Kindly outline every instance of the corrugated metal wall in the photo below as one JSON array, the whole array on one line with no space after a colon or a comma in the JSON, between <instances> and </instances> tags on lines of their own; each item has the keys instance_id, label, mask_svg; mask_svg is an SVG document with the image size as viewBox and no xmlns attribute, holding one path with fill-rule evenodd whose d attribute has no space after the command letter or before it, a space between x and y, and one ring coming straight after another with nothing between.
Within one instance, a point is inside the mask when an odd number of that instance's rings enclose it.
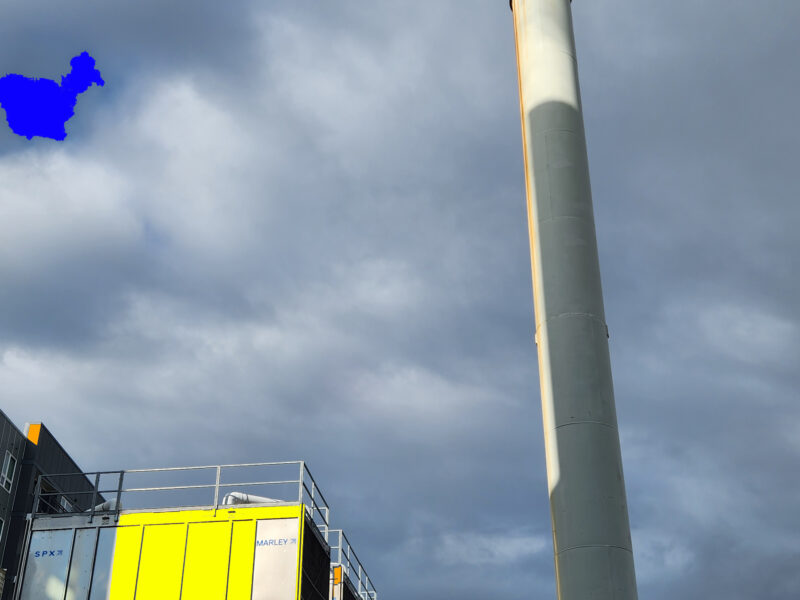
<instances>
[{"instance_id":1,"label":"corrugated metal wall","mask_svg":"<svg viewBox=\"0 0 800 600\"><path fill-rule=\"evenodd\" d=\"M26 454L26 462L36 471L30 483L32 493L36 474L51 474L82 473L81 469L44 425L42 425L39 435L38 444L31 446ZM51 481L59 491L65 492L72 504L81 509L88 509L91 505L91 496L87 494L78 494L74 492L88 492L92 490L92 483L84 477L49 477Z\"/></svg>"},{"instance_id":2,"label":"corrugated metal wall","mask_svg":"<svg viewBox=\"0 0 800 600\"><path fill-rule=\"evenodd\" d=\"M3 521L2 534L0 538L0 556L2 556L5 549L10 529L10 519L13 508L14 499L20 480L20 476L25 449L26 441L25 437L2 411L0 411L0 468L5 458L6 451L10 451L17 463L13 477L11 490L7 490L0 485L0 517Z\"/></svg>"},{"instance_id":3,"label":"corrugated metal wall","mask_svg":"<svg viewBox=\"0 0 800 600\"><path fill-rule=\"evenodd\" d=\"M306 517L305 530L303 537L301 600L328 600L330 573L330 551L313 524Z\"/></svg>"}]
</instances>

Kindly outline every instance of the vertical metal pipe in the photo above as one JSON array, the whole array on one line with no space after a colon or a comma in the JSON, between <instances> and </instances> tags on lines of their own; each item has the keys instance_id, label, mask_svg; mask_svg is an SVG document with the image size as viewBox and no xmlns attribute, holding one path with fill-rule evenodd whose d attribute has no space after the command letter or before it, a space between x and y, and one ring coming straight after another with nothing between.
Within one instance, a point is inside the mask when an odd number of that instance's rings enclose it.
<instances>
[{"instance_id":1,"label":"vertical metal pipe","mask_svg":"<svg viewBox=\"0 0 800 600\"><path fill-rule=\"evenodd\" d=\"M593 213L586 146L578 80L570 0L513 0L521 111L541 393L558 596L562 600L635 600L637 596L632 548L614 400Z\"/></svg>"}]
</instances>

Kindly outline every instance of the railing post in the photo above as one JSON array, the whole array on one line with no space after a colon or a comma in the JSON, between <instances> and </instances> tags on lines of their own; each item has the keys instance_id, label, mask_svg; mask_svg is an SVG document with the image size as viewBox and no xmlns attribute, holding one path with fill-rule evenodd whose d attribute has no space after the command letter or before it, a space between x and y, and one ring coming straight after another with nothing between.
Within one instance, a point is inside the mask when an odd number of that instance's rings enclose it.
<instances>
[{"instance_id":1,"label":"railing post","mask_svg":"<svg viewBox=\"0 0 800 600\"><path fill-rule=\"evenodd\" d=\"M91 502L90 507L90 512L89 523L93 523L94 511L95 507L97 504L97 497L100 478L100 473L96 473L95 476L94 486L93 486Z\"/></svg>"},{"instance_id":2,"label":"railing post","mask_svg":"<svg viewBox=\"0 0 800 600\"><path fill-rule=\"evenodd\" d=\"M34 515L38 513L41 491L41 475L37 476L35 489L34 496L34 501L32 513Z\"/></svg>"},{"instance_id":3,"label":"railing post","mask_svg":"<svg viewBox=\"0 0 800 600\"><path fill-rule=\"evenodd\" d=\"M216 516L219 500L219 488L221 476L221 466L218 465L216 468L216 476L214 494L214 516Z\"/></svg>"},{"instance_id":4,"label":"railing post","mask_svg":"<svg viewBox=\"0 0 800 600\"><path fill-rule=\"evenodd\" d=\"M299 485L298 490L299 496L298 501L301 505L303 502L303 489L304 485L305 465L305 461L300 461Z\"/></svg>"},{"instance_id":5,"label":"railing post","mask_svg":"<svg viewBox=\"0 0 800 600\"><path fill-rule=\"evenodd\" d=\"M115 516L114 519L118 523L121 506L121 495L123 488L123 480L125 471L119 471L118 484L116 495L116 504L114 508L115 512Z\"/></svg>"},{"instance_id":6,"label":"railing post","mask_svg":"<svg viewBox=\"0 0 800 600\"><path fill-rule=\"evenodd\" d=\"M351 549L348 541L347 546L347 550L346 554L347 558L347 570L348 576L350 575L352 563L351 562Z\"/></svg>"},{"instance_id":7,"label":"railing post","mask_svg":"<svg viewBox=\"0 0 800 600\"><path fill-rule=\"evenodd\" d=\"M312 476L311 478L311 489L310 493L311 507L311 516L313 522L316 509L315 494L315 482Z\"/></svg>"},{"instance_id":8,"label":"railing post","mask_svg":"<svg viewBox=\"0 0 800 600\"><path fill-rule=\"evenodd\" d=\"M330 546L329 531L330 522L329 515L330 508L326 506L323 507L324 513L320 513L325 515L323 516L325 524L325 530L324 534L326 543Z\"/></svg>"}]
</instances>

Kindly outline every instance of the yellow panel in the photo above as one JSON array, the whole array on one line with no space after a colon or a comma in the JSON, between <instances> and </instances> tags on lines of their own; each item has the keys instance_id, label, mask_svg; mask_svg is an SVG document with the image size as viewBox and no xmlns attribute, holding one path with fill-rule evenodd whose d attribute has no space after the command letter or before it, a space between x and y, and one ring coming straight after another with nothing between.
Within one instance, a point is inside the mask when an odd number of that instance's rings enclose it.
<instances>
[{"instance_id":1,"label":"yellow panel","mask_svg":"<svg viewBox=\"0 0 800 600\"><path fill-rule=\"evenodd\" d=\"M136 589L136 600L179 600L183 567L187 525L182 524L152 525L145 526L142 545L142 549Z\"/></svg>"},{"instance_id":2,"label":"yellow panel","mask_svg":"<svg viewBox=\"0 0 800 600\"><path fill-rule=\"evenodd\" d=\"M231 543L225 542L222 548L214 548L213 552L225 553L230 549L228 568L227 600L247 600L251 599L257 521L267 519L302 518L304 510L302 505L247 507L226 508L217 510L174 510L159 512L123 512L120 516L112 572L110 600L134 600L134 588L136 600L179 600L184 567L188 571L185 577L183 598L214 600L225 597L224 593L218 595L209 593L210 571L216 572L217 558L205 557L197 564L201 549L217 545L211 539L224 535L212 527L206 531L204 527L219 524L225 530L232 526ZM203 523L202 533L196 540L194 527L190 526L189 554L184 564L187 525ZM203 571L205 593L202 597L193 592L199 571ZM214 574L213 578L216 591L218 579L225 575ZM144 547L139 559L142 542Z\"/></svg>"},{"instance_id":3,"label":"yellow panel","mask_svg":"<svg viewBox=\"0 0 800 600\"><path fill-rule=\"evenodd\" d=\"M225 599L229 557L229 550L231 542L231 522L208 522L206 523L193 523L189 525L181 596L181 600L194 600Z\"/></svg>"},{"instance_id":4,"label":"yellow panel","mask_svg":"<svg viewBox=\"0 0 800 600\"><path fill-rule=\"evenodd\" d=\"M41 423L37 424L31 424L28 429L28 438L33 444L38 445L41 429Z\"/></svg>"},{"instance_id":5,"label":"yellow panel","mask_svg":"<svg viewBox=\"0 0 800 600\"><path fill-rule=\"evenodd\" d=\"M138 569L142 532L142 527L117 527L109 596L109 600L133 600Z\"/></svg>"},{"instance_id":6,"label":"yellow panel","mask_svg":"<svg viewBox=\"0 0 800 600\"><path fill-rule=\"evenodd\" d=\"M256 520L234 521L231 548L227 600L251 600L252 586L256 530Z\"/></svg>"}]
</instances>

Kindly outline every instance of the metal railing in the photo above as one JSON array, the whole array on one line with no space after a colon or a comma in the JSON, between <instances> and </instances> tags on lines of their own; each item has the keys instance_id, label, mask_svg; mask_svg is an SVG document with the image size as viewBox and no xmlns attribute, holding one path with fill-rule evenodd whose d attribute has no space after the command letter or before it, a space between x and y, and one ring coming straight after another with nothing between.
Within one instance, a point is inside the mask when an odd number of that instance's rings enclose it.
<instances>
[{"instance_id":1,"label":"metal railing","mask_svg":"<svg viewBox=\"0 0 800 600\"><path fill-rule=\"evenodd\" d=\"M329 543L331 550L331 566L341 566L344 574L363 600L377 600L377 592L363 565L351 545L347 537L342 530L329 530Z\"/></svg>"},{"instance_id":2,"label":"metal railing","mask_svg":"<svg viewBox=\"0 0 800 600\"><path fill-rule=\"evenodd\" d=\"M227 492L244 492L263 497L263 501L247 502L247 506L304 505L309 516L327 541L330 518L329 505L304 461L254 463L114 471L45 475L37 477L32 515L88 513L90 523L96 515L113 516L116 522L122 509L136 511L188 508L218 510L224 506ZM69 481L72 477L91 482L90 489L66 492L71 486ZM51 491L43 489L43 482L51 489L53 481L59 481L61 490ZM244 471L256 472L249 480L235 475ZM151 485L166 476L171 485ZM66 507L60 502L69 497Z\"/></svg>"}]
</instances>

